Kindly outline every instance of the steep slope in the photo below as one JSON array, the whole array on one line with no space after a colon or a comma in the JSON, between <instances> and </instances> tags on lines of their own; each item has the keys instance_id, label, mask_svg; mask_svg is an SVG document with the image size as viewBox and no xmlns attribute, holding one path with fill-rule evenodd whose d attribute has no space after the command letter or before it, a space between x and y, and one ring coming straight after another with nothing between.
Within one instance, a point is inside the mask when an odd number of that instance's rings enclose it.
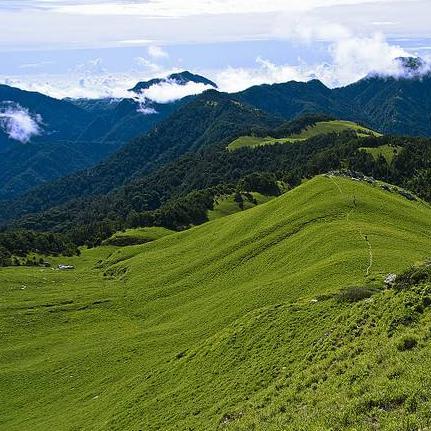
<instances>
[{"instance_id":1,"label":"steep slope","mask_svg":"<svg viewBox=\"0 0 431 431\"><path fill-rule=\"evenodd\" d=\"M1 154L0 171L0 199L13 198L40 184L88 167L96 164L115 151L132 138L144 133L177 108L176 104L163 105L156 115L145 115L137 111L139 105L133 101L124 101L112 106L106 102L102 107L89 109L90 102L82 103L83 109L72 102L54 99L35 92L29 92L6 86L0 86L0 150Z\"/></svg>"},{"instance_id":2,"label":"steep slope","mask_svg":"<svg viewBox=\"0 0 431 431\"><path fill-rule=\"evenodd\" d=\"M103 99L87 100L76 100L72 102L92 113L95 117L94 121L89 124L87 128L83 130L79 140L87 140L105 142L115 142L119 141L125 143L136 137L144 134L168 116L182 105L188 102L189 98L186 97L177 101L162 104L151 101L147 101L144 110L139 101L131 98L111 101Z\"/></svg>"},{"instance_id":3,"label":"steep slope","mask_svg":"<svg viewBox=\"0 0 431 431\"><path fill-rule=\"evenodd\" d=\"M291 119L305 113L325 113L336 117L360 122L380 132L385 133L427 136L431 136L431 77L429 73L424 75L412 73L406 73L407 77L401 78L370 76L346 87L330 89L316 79L305 83L292 81L280 84L255 86L237 94L238 99L253 105L267 112L279 115L287 119Z\"/></svg>"},{"instance_id":4,"label":"steep slope","mask_svg":"<svg viewBox=\"0 0 431 431\"><path fill-rule=\"evenodd\" d=\"M33 142L64 140L68 140L72 141L78 138L82 130L91 122L92 118L90 114L69 102L52 98L36 92L29 92L5 85L0 85L0 104L12 104L10 109L12 113L22 110L33 116L38 116L40 120L40 133L31 136ZM17 139L12 139L2 130L0 137L0 151L4 150L17 143ZM24 124L24 130L28 124Z\"/></svg>"},{"instance_id":5,"label":"steep slope","mask_svg":"<svg viewBox=\"0 0 431 431\"><path fill-rule=\"evenodd\" d=\"M63 176L86 168L96 164L117 150L118 142L76 142L72 145L66 141L58 141L56 142L34 143L21 144L13 147L2 153L0 160L0 199L10 199L20 195L35 187Z\"/></svg>"},{"instance_id":6,"label":"steep slope","mask_svg":"<svg viewBox=\"0 0 431 431\"><path fill-rule=\"evenodd\" d=\"M106 193L137 176L145 174L166 163L174 160L186 153L230 140L245 133L245 131L262 129L278 125L282 121L257 109L231 99L228 95L214 91L210 91L192 99L146 135L130 142L109 158L95 167L39 187L17 200L8 211L0 211L0 219L4 220L11 216L13 210L15 216L48 208L79 197Z\"/></svg>"},{"instance_id":7,"label":"steep slope","mask_svg":"<svg viewBox=\"0 0 431 431\"><path fill-rule=\"evenodd\" d=\"M139 101L132 99L114 100L110 99L92 100L57 100L38 93L29 92L6 86L0 86L0 152L2 156L2 177L0 183L0 199L13 198L43 183L94 165L107 157L132 139L146 133L182 105L190 101L187 97L178 101L163 104L147 101L144 111Z\"/></svg>"},{"instance_id":8,"label":"steep slope","mask_svg":"<svg viewBox=\"0 0 431 431\"><path fill-rule=\"evenodd\" d=\"M121 141L115 140L105 143L95 141L96 137L101 132L100 128L93 127L95 120L95 114L84 110L67 101L58 100L38 93L25 91L3 85L0 88L0 199L15 197L44 182L54 179L95 164L119 148ZM80 139L87 128L92 129L92 137L87 140Z\"/></svg>"},{"instance_id":9,"label":"steep slope","mask_svg":"<svg viewBox=\"0 0 431 431\"><path fill-rule=\"evenodd\" d=\"M388 425L384 429L408 430L407 426L429 419L429 335L425 336L431 316L428 308L411 312L416 303L412 293L377 292L371 299L353 304L337 301L330 296L350 286L382 287L384 277L390 272L398 273L429 256L431 245L431 208L423 203L411 201L371 185L342 178L320 176L284 195L247 211L222 218L190 230L165 237L145 245L116 249L104 247L85 251L81 257L67 260L77 268L69 272L24 268L0 269L1 325L2 334L0 383L1 421L9 430L81 429L120 430L128 429L165 430L183 429L208 430L223 429L250 430L371 429L370 423ZM395 346L408 331L416 331L421 345L410 350ZM415 363L416 369L402 366Z\"/></svg>"},{"instance_id":10,"label":"steep slope","mask_svg":"<svg viewBox=\"0 0 431 431\"><path fill-rule=\"evenodd\" d=\"M267 112L275 114L287 119L292 119L303 114L310 113L315 113L331 115L337 118L343 118L348 120L363 121L366 117L363 111L358 111L343 95L339 95L335 93L321 82L317 80L312 80L308 82L298 82L292 81L280 84L254 86L242 92L235 94L238 99L257 107Z\"/></svg>"},{"instance_id":11,"label":"steep slope","mask_svg":"<svg viewBox=\"0 0 431 431\"><path fill-rule=\"evenodd\" d=\"M431 132L431 74L423 76L406 78L378 77L369 77L346 87L334 90L334 95L352 101L355 105L357 110L361 109L367 116L366 120L368 125L384 133L388 133L429 136Z\"/></svg>"}]
</instances>

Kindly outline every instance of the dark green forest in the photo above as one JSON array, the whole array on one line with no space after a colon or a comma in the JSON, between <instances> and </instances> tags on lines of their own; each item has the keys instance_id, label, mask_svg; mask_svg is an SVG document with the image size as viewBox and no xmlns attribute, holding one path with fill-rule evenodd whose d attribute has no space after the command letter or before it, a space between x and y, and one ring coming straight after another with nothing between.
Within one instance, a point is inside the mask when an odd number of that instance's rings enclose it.
<instances>
[{"instance_id":1,"label":"dark green forest","mask_svg":"<svg viewBox=\"0 0 431 431\"><path fill-rule=\"evenodd\" d=\"M352 134L318 136L303 143L286 145L282 144L230 152L226 151L223 145L214 146L189 154L121 187L106 195L79 199L43 212L25 216L11 224L16 228L40 231L48 230L63 233L75 244L97 245L116 231L125 228L143 226L160 226L180 230L207 221L207 210L212 209L215 197L228 193L258 191L262 193L275 195L281 193L278 185L280 181L289 188L295 187L304 179L333 170L351 170L407 189L426 200L431 201L431 140L422 138L384 137L358 138ZM384 157L374 157L360 148L365 147L377 147L387 145L402 148L389 165Z\"/></svg>"}]
</instances>

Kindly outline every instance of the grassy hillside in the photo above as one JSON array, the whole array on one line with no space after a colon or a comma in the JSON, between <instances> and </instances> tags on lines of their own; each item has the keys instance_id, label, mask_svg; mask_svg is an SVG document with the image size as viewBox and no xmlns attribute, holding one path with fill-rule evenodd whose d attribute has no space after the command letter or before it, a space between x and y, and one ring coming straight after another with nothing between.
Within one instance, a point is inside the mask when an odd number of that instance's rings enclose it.
<instances>
[{"instance_id":1,"label":"grassy hillside","mask_svg":"<svg viewBox=\"0 0 431 431\"><path fill-rule=\"evenodd\" d=\"M77 268L68 272L38 268L0 268L0 363L0 428L7 430L204 430L227 429L231 430L414 429L427 426L431 402L431 350L429 346L430 314L426 290L382 291L383 278L390 272L399 273L411 265L425 260L431 253L431 207L368 184L337 177L320 176L265 204L143 245L120 248L104 247L83 251L81 257L65 259ZM354 303L355 295L338 293L352 286L363 286L355 290L373 297Z\"/></svg>"},{"instance_id":2,"label":"grassy hillside","mask_svg":"<svg viewBox=\"0 0 431 431\"><path fill-rule=\"evenodd\" d=\"M237 202L234 195L221 196L217 198L213 210L208 211L208 220L212 221L213 220L245 210L252 208L263 203L267 202L275 196L266 196L260 193L256 192L248 193L248 196L244 195L241 195L242 202Z\"/></svg>"},{"instance_id":3,"label":"grassy hillside","mask_svg":"<svg viewBox=\"0 0 431 431\"><path fill-rule=\"evenodd\" d=\"M372 155L375 160L377 160L380 156L384 157L384 158L388 164L391 164L395 156L399 154L401 152L402 148L403 147L387 145L381 145L383 146L375 147L364 147L360 149Z\"/></svg>"},{"instance_id":4,"label":"grassy hillside","mask_svg":"<svg viewBox=\"0 0 431 431\"><path fill-rule=\"evenodd\" d=\"M291 143L305 140L315 136L333 133L341 133L347 131L352 131L356 132L357 136L362 137L373 135L374 136L380 136L378 133L350 121L336 120L331 121L324 121L318 122L314 125L306 128L301 133L282 138L263 137L245 136L239 137L228 145L228 150L235 150L244 147L255 147L265 145L270 145L278 143Z\"/></svg>"},{"instance_id":5,"label":"grassy hillside","mask_svg":"<svg viewBox=\"0 0 431 431\"><path fill-rule=\"evenodd\" d=\"M170 234L174 233L174 231L161 227L144 227L146 228L128 229L121 232L117 232L104 242L104 245L125 246L135 245L142 244L149 242L154 241L163 237Z\"/></svg>"}]
</instances>

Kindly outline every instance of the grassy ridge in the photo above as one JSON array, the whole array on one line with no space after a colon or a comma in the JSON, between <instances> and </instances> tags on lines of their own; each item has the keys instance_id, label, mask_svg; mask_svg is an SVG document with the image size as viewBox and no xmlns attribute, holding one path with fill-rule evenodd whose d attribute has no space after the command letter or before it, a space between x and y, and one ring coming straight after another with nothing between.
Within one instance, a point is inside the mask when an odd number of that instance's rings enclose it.
<instances>
[{"instance_id":1,"label":"grassy ridge","mask_svg":"<svg viewBox=\"0 0 431 431\"><path fill-rule=\"evenodd\" d=\"M411 386L420 382L418 399L427 407L426 379L398 368L410 361L429 361L429 350L398 352L395 345L402 333L387 338L391 314L402 319L408 299L386 291L375 295L372 300L352 305L337 302L330 296L351 285L381 286L383 278L388 272L399 272L431 254L431 209L420 202L412 202L371 185L340 178L317 177L288 193L259 206L147 244L122 248L102 247L82 252L82 257L69 259L77 269L66 273L49 269L17 268L0 270L1 322L0 422L7 430L138 429L280 429L369 429L370 409L379 423L393 424L424 419L418 409L404 407ZM402 376L392 391L381 386L389 373ZM421 317L425 323L431 319L427 311ZM353 374L362 386L354 388ZM386 401L391 408L380 409Z\"/></svg>"},{"instance_id":2,"label":"grassy ridge","mask_svg":"<svg viewBox=\"0 0 431 431\"><path fill-rule=\"evenodd\" d=\"M244 147L251 147L251 148L264 145L271 145L279 143L292 143L309 139L315 136L333 133L341 133L347 131L354 131L360 137L371 136L369 135L380 136L378 133L350 121L338 120L331 121L326 121L318 122L314 125L306 128L301 133L283 138L244 136L238 138L228 145L228 150L235 150Z\"/></svg>"}]
</instances>

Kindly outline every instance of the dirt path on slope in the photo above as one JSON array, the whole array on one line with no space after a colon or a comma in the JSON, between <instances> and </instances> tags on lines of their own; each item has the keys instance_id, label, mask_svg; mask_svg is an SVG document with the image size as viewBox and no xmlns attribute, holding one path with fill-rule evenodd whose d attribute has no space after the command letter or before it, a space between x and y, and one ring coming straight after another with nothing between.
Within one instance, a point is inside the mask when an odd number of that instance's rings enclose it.
<instances>
[{"instance_id":1,"label":"dirt path on slope","mask_svg":"<svg viewBox=\"0 0 431 431\"><path fill-rule=\"evenodd\" d=\"M373 264L373 251L371 242L369 240L368 235L364 234L361 228L357 227L358 232L362 240L363 240L367 243L368 249L369 258L369 262L368 266L365 271L365 276L368 277L372 268ZM341 187L334 178L333 176L329 176L329 178L334 184L337 188L341 195L349 201L350 201L350 197L343 191ZM357 206L356 198L357 197L353 196L352 204L353 204L352 208L346 215L346 221L350 224L350 217L355 210Z\"/></svg>"}]
</instances>

